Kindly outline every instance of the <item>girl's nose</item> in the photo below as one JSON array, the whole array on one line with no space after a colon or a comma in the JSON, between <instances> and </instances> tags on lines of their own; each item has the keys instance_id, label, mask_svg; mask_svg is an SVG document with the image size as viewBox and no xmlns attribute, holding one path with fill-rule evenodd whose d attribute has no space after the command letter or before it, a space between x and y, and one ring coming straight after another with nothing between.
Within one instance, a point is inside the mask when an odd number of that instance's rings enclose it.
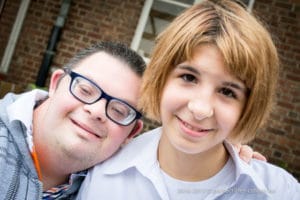
<instances>
[{"instance_id":1,"label":"girl's nose","mask_svg":"<svg viewBox=\"0 0 300 200\"><path fill-rule=\"evenodd\" d=\"M200 120L204 120L202 119L208 118L212 116L213 116L214 112L213 108L212 103L209 99L194 99L188 102L188 108L192 113L195 119Z\"/></svg>"}]
</instances>

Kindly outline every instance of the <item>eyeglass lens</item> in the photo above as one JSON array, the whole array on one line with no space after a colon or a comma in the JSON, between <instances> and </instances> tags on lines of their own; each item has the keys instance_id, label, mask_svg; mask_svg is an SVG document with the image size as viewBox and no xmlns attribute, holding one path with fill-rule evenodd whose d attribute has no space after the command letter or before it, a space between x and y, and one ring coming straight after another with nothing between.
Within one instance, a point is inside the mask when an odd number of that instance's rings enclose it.
<instances>
[{"instance_id":1,"label":"eyeglass lens","mask_svg":"<svg viewBox=\"0 0 300 200\"><path fill-rule=\"evenodd\" d=\"M76 98L85 103L90 104L94 103L100 99L103 95L103 91L88 80L87 80L82 77L78 76L74 78L73 79L70 88L71 92ZM107 99L108 101L106 108L106 113L109 118L116 122L120 124L125 125L129 124L135 119L136 113L133 109L123 102L116 99Z\"/></svg>"}]
</instances>

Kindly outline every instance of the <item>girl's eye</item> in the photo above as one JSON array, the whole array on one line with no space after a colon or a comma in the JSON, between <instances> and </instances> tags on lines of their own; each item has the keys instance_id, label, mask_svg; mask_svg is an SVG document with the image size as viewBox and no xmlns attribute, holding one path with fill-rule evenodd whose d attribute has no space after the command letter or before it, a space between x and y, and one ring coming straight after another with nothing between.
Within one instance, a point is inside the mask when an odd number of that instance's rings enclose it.
<instances>
[{"instance_id":1,"label":"girl's eye","mask_svg":"<svg viewBox=\"0 0 300 200\"><path fill-rule=\"evenodd\" d=\"M189 82L196 82L196 77L194 75L188 74L184 74L180 76L184 81Z\"/></svg>"},{"instance_id":2,"label":"girl's eye","mask_svg":"<svg viewBox=\"0 0 300 200\"><path fill-rule=\"evenodd\" d=\"M236 94L232 89L226 88L221 88L219 92L225 96L231 98L237 99L237 95Z\"/></svg>"}]
</instances>

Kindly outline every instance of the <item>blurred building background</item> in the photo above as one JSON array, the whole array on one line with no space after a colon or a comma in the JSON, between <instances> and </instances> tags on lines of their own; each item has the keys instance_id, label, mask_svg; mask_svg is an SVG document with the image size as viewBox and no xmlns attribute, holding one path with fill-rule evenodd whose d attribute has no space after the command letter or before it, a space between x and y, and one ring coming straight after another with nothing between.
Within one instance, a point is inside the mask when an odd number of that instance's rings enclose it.
<instances>
[{"instance_id":1,"label":"blurred building background","mask_svg":"<svg viewBox=\"0 0 300 200\"><path fill-rule=\"evenodd\" d=\"M47 86L52 70L61 67L80 49L86 47L95 42L101 40L121 41L129 45L140 53L147 60L151 53L155 36L168 25L168 23L184 9L202 0L71 0L0 0L0 96L9 91L23 92L30 83L36 84L41 87ZM243 0L248 7L248 10L258 15L272 33L280 55L281 63L280 81L277 90L277 101L273 112L265 128L258 133L257 138L250 144L253 148L266 156L270 162L285 168L300 180L300 4L299 0ZM153 128L158 125L146 119L145 130Z\"/></svg>"}]
</instances>

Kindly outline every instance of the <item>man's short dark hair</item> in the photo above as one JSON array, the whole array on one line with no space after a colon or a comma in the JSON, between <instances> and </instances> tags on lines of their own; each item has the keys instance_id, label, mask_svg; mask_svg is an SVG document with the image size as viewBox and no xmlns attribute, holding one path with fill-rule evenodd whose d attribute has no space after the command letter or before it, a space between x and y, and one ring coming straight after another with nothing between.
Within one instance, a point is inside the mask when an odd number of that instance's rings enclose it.
<instances>
[{"instance_id":1,"label":"man's short dark hair","mask_svg":"<svg viewBox=\"0 0 300 200\"><path fill-rule=\"evenodd\" d=\"M126 45L122 43L118 42L102 41L97 43L96 43L89 47L80 51L72 58L70 60L65 66L65 67L72 68L76 67L81 61L90 56L96 53L100 52L104 52L114 57L127 64L134 72L140 76L142 76L146 66L145 62L142 57L132 50Z\"/></svg>"}]
</instances>

